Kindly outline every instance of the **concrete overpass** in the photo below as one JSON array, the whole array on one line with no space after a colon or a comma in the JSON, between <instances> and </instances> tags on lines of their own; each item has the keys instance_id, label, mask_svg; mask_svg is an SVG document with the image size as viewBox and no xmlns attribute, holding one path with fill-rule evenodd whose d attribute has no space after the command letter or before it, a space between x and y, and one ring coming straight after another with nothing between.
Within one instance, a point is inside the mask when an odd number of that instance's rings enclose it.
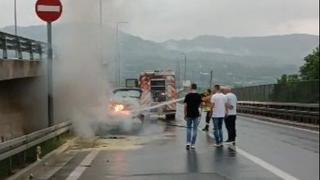
<instances>
[{"instance_id":1,"label":"concrete overpass","mask_svg":"<svg viewBox=\"0 0 320 180\"><path fill-rule=\"evenodd\" d=\"M43 54L45 51L45 44L41 42L21 37L14 36L6 33L0 32L0 141L4 141L10 139L38 130L47 126L46 90L45 71L43 58Z\"/></svg>"},{"instance_id":2,"label":"concrete overpass","mask_svg":"<svg viewBox=\"0 0 320 180\"><path fill-rule=\"evenodd\" d=\"M25 78L35 77L44 75L44 72L42 68L42 63L38 60L34 61L26 60L18 60L12 59L6 60L0 59L0 81L8 80L12 80L16 79Z\"/></svg>"}]
</instances>

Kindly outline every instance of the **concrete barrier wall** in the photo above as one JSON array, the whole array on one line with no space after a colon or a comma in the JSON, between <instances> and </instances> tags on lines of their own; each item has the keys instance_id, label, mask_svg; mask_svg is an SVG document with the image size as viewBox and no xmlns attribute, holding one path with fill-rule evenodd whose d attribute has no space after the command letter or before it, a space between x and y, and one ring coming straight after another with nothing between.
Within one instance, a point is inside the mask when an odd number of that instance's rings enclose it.
<instances>
[{"instance_id":1,"label":"concrete barrier wall","mask_svg":"<svg viewBox=\"0 0 320 180\"><path fill-rule=\"evenodd\" d=\"M11 139L22 135L28 133L47 127L47 89L45 76L41 76L39 77L35 77L15 79L11 80L0 81L0 141L5 140Z\"/></svg>"},{"instance_id":2,"label":"concrete barrier wall","mask_svg":"<svg viewBox=\"0 0 320 180\"><path fill-rule=\"evenodd\" d=\"M36 61L16 60L1 60L0 58L0 81L5 80L7 80L19 78L31 77L40 76L44 74L44 72L42 66L42 62L40 61Z\"/></svg>"}]
</instances>

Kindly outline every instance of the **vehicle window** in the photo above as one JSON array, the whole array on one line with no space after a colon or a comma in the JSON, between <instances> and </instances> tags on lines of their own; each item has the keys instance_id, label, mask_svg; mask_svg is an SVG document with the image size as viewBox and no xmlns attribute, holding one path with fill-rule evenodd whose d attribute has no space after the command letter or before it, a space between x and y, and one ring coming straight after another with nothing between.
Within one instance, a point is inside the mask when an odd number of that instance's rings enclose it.
<instances>
[{"instance_id":1,"label":"vehicle window","mask_svg":"<svg viewBox=\"0 0 320 180\"><path fill-rule=\"evenodd\" d=\"M114 92L114 96L117 97L126 98L124 97L136 98L140 98L141 94L142 93L138 90L117 90L115 91Z\"/></svg>"},{"instance_id":2,"label":"vehicle window","mask_svg":"<svg viewBox=\"0 0 320 180\"><path fill-rule=\"evenodd\" d=\"M165 86L165 80L152 80L151 82L151 86Z\"/></svg>"}]
</instances>

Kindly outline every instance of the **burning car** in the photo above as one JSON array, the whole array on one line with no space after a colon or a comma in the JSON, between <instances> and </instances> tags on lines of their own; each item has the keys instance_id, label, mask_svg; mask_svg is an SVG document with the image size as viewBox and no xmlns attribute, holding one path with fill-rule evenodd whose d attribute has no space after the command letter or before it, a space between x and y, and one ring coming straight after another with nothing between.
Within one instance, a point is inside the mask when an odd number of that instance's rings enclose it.
<instances>
[{"instance_id":1,"label":"burning car","mask_svg":"<svg viewBox=\"0 0 320 180\"><path fill-rule=\"evenodd\" d=\"M119 88L114 90L113 91L113 92L108 109L109 114L113 117L126 118L130 118L134 119L139 118L137 119L143 120L143 115L139 112L140 104L140 100L142 93L142 91L138 88Z\"/></svg>"},{"instance_id":2,"label":"burning car","mask_svg":"<svg viewBox=\"0 0 320 180\"><path fill-rule=\"evenodd\" d=\"M143 126L144 115L139 111L140 107L140 100L142 92L139 88L117 88L112 91L112 95L110 99L106 108L107 110L107 121L102 121L98 123L97 127L95 127L96 131L96 135L101 136L106 134L106 133L110 134L115 133L115 134L122 133L135 133L136 131L140 131Z\"/></svg>"}]
</instances>

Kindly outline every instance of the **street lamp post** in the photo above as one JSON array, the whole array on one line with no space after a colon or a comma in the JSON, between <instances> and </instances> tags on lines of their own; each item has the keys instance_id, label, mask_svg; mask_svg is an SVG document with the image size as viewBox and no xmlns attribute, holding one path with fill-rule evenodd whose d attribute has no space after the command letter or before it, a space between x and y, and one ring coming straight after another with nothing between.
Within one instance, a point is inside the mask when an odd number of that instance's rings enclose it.
<instances>
[{"instance_id":1,"label":"street lamp post","mask_svg":"<svg viewBox=\"0 0 320 180\"><path fill-rule=\"evenodd\" d=\"M101 29L103 25L103 5L102 0L99 0L99 22Z\"/></svg>"},{"instance_id":2,"label":"street lamp post","mask_svg":"<svg viewBox=\"0 0 320 180\"><path fill-rule=\"evenodd\" d=\"M116 55L118 62L118 63L116 63L115 61L115 66L118 64L118 74L116 71L117 68L115 68L115 79L118 79L114 81L118 81L118 86L120 86L121 80L121 59L119 47L119 25L121 24L125 24L129 22L116 22ZM103 24L103 0L99 0L99 17L100 30L101 36L102 36ZM103 42L102 37L101 38L100 36L101 42L101 48L100 46L101 52L101 59L103 62L102 48ZM118 78L117 77L118 75Z\"/></svg>"},{"instance_id":3,"label":"street lamp post","mask_svg":"<svg viewBox=\"0 0 320 180\"><path fill-rule=\"evenodd\" d=\"M117 51L118 69L118 86L122 85L121 84L121 56L119 48L119 25L122 24L126 24L129 22L117 22L116 25L116 45L117 45L116 47Z\"/></svg>"},{"instance_id":4,"label":"street lamp post","mask_svg":"<svg viewBox=\"0 0 320 180\"><path fill-rule=\"evenodd\" d=\"M16 0L14 0L14 31L16 38L18 34L17 29L17 4ZM15 53L15 57L18 58L18 53L16 49Z\"/></svg>"},{"instance_id":5,"label":"street lamp post","mask_svg":"<svg viewBox=\"0 0 320 180\"><path fill-rule=\"evenodd\" d=\"M177 69L176 76L176 81L177 83L176 82L177 86L176 84L177 88L180 88L180 80L181 82L180 74L180 63L181 62L177 61L177 65L176 65L177 67L176 71Z\"/></svg>"},{"instance_id":6,"label":"street lamp post","mask_svg":"<svg viewBox=\"0 0 320 180\"><path fill-rule=\"evenodd\" d=\"M184 81L186 81L186 77L187 65L187 57L185 53L181 53L184 55Z\"/></svg>"},{"instance_id":7,"label":"street lamp post","mask_svg":"<svg viewBox=\"0 0 320 180\"><path fill-rule=\"evenodd\" d=\"M102 37L103 35L103 4L102 0L99 0L99 24L100 28L99 35L100 36L99 39L99 51L101 63L104 64L103 55L103 44L104 42Z\"/></svg>"},{"instance_id":8,"label":"street lamp post","mask_svg":"<svg viewBox=\"0 0 320 180\"><path fill-rule=\"evenodd\" d=\"M210 80L209 84L210 82L209 86L210 90L212 88L213 78L213 70L211 70L210 73Z\"/></svg>"},{"instance_id":9,"label":"street lamp post","mask_svg":"<svg viewBox=\"0 0 320 180\"><path fill-rule=\"evenodd\" d=\"M111 80L107 78L108 76L108 69L110 64L108 62L105 58L106 58L104 50L105 50L104 32L104 28L103 7L104 7L103 0L99 0L99 33L99 48L100 60L102 64L104 67L104 74L106 77L106 81Z\"/></svg>"},{"instance_id":10,"label":"street lamp post","mask_svg":"<svg viewBox=\"0 0 320 180\"><path fill-rule=\"evenodd\" d=\"M17 4L16 0L14 0L14 31L16 37L17 35Z\"/></svg>"}]
</instances>

